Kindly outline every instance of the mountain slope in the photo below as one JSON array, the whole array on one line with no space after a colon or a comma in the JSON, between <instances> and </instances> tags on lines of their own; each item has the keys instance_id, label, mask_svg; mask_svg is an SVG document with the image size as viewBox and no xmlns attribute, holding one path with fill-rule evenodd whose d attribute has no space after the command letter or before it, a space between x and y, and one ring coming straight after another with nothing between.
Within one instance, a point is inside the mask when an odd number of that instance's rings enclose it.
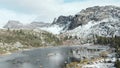
<instances>
[{"instance_id":1,"label":"mountain slope","mask_svg":"<svg viewBox=\"0 0 120 68\"><path fill-rule=\"evenodd\" d=\"M68 32L63 33L64 35L77 36L81 38L89 38L94 36L95 35L107 37L118 36L120 36L120 20L116 19L115 19L109 18L111 19L105 19L101 21L95 22L97 21L92 21L88 22L88 24L81 26L78 27L72 30L66 31Z\"/></svg>"},{"instance_id":2,"label":"mountain slope","mask_svg":"<svg viewBox=\"0 0 120 68\"><path fill-rule=\"evenodd\" d=\"M96 7L92 7L88 8L85 10L80 11L79 13L75 15L71 21L71 22L67 31L61 34L63 36L68 36L68 38L72 36L75 37L81 41L89 42L92 41L93 38L97 35L97 36L110 37L120 36L120 9L119 7L111 6L94 6Z\"/></svg>"}]
</instances>

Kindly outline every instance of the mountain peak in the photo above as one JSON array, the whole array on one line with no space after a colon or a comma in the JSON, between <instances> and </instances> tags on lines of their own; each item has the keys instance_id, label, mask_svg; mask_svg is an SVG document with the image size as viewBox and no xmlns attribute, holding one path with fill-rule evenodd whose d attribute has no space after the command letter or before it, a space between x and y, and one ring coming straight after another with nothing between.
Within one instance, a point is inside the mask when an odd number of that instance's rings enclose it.
<instances>
[{"instance_id":1,"label":"mountain peak","mask_svg":"<svg viewBox=\"0 0 120 68\"><path fill-rule=\"evenodd\" d=\"M73 17L72 15L68 16L64 16L62 15L58 17L58 19L55 18L52 24L56 24L60 26L64 26L64 25L68 24L69 20L70 22Z\"/></svg>"},{"instance_id":2,"label":"mountain peak","mask_svg":"<svg viewBox=\"0 0 120 68\"><path fill-rule=\"evenodd\" d=\"M5 28L7 28L18 29L20 28L24 25L18 21L14 20L12 20L8 21L8 23L3 27Z\"/></svg>"},{"instance_id":3,"label":"mountain peak","mask_svg":"<svg viewBox=\"0 0 120 68\"><path fill-rule=\"evenodd\" d=\"M18 21L12 20L8 21L8 22L3 28L18 29L34 29L40 27L49 26L50 24L49 23L39 22L32 22L29 24L24 25Z\"/></svg>"},{"instance_id":4,"label":"mountain peak","mask_svg":"<svg viewBox=\"0 0 120 68\"><path fill-rule=\"evenodd\" d=\"M100 21L104 19L111 18L120 18L120 8L119 7L111 6L96 6L87 8L86 9L81 11L75 15L69 28L70 29L74 29L74 28L79 26L82 25L86 24L91 21Z\"/></svg>"}]
</instances>

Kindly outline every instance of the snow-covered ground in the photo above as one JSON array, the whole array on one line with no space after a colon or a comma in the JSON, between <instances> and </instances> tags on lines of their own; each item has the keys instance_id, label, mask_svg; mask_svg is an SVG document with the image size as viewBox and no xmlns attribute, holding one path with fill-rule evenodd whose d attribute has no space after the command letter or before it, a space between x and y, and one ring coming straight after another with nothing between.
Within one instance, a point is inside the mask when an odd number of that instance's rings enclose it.
<instances>
[{"instance_id":1,"label":"snow-covered ground","mask_svg":"<svg viewBox=\"0 0 120 68\"><path fill-rule=\"evenodd\" d=\"M115 68L113 63L96 63L98 64L86 65L81 68Z\"/></svg>"},{"instance_id":2,"label":"snow-covered ground","mask_svg":"<svg viewBox=\"0 0 120 68\"><path fill-rule=\"evenodd\" d=\"M88 22L88 24L80 26L72 30L70 30L65 33L64 34L72 36L76 36L84 38L88 38L94 35L95 34L102 36L109 36L114 35L118 35L120 31L118 30L120 30L119 25L120 27L119 20L120 19L109 18L107 19L103 19L105 20L99 21L98 22L92 21Z\"/></svg>"},{"instance_id":3,"label":"snow-covered ground","mask_svg":"<svg viewBox=\"0 0 120 68\"><path fill-rule=\"evenodd\" d=\"M116 62L116 58L109 58L105 59L106 63L105 62L104 64L104 59L102 59L92 63L93 64L88 64L83 66L82 68L115 68L114 65L115 60ZM111 61L111 63L107 63L109 61Z\"/></svg>"}]
</instances>

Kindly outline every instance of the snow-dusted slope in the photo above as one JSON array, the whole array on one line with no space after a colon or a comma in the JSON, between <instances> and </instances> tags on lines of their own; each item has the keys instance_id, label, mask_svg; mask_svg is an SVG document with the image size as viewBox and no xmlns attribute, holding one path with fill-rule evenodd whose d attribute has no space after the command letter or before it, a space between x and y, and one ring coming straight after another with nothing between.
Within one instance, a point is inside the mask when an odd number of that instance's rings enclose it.
<instances>
[{"instance_id":1,"label":"snow-dusted slope","mask_svg":"<svg viewBox=\"0 0 120 68\"><path fill-rule=\"evenodd\" d=\"M88 38L93 37L93 35L105 36L110 37L117 35L118 37L120 34L120 20L119 19L109 18L107 19L105 19L101 21L95 22L97 21L92 21L88 22L88 24L80 26L72 30L70 30L64 33L64 35L77 36L81 38Z\"/></svg>"},{"instance_id":2,"label":"snow-dusted slope","mask_svg":"<svg viewBox=\"0 0 120 68\"><path fill-rule=\"evenodd\" d=\"M49 26L41 27L38 29L44 30L50 32L54 34L58 34L63 33L67 31L69 26L71 22L69 21L64 24L52 24Z\"/></svg>"}]
</instances>

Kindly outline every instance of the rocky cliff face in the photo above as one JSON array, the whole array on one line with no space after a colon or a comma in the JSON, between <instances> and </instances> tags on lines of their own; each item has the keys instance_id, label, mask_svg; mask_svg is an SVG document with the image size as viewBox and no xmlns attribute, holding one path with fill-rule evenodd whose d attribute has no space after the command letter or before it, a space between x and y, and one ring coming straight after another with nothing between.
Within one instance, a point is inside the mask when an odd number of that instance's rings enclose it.
<instances>
[{"instance_id":1,"label":"rocky cliff face","mask_svg":"<svg viewBox=\"0 0 120 68\"><path fill-rule=\"evenodd\" d=\"M73 18L73 16L59 16L58 19L55 18L52 24L56 24L60 26L63 26L69 23L69 21L70 23Z\"/></svg>"}]
</instances>

